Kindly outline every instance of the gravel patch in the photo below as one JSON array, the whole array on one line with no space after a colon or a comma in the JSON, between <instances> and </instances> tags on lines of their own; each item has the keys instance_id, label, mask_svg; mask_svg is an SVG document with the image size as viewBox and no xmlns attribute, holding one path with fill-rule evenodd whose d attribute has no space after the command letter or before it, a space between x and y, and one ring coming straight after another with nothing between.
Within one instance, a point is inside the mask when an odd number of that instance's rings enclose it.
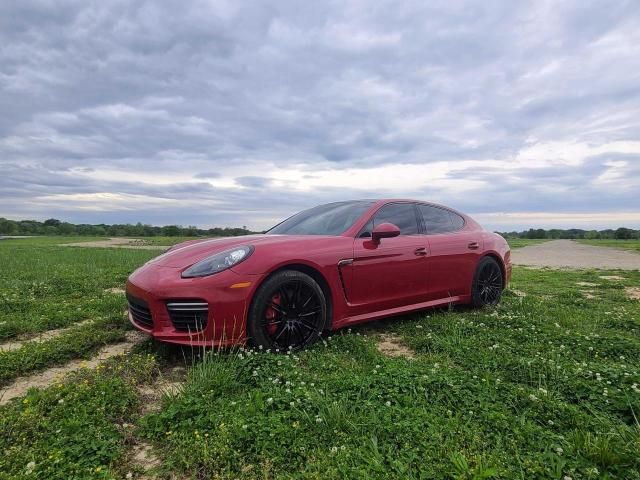
<instances>
[{"instance_id":1,"label":"gravel patch","mask_svg":"<svg viewBox=\"0 0 640 480\"><path fill-rule=\"evenodd\" d=\"M95 241L60 244L60 246L72 247L95 248L122 248L133 249L156 250L166 250L170 248L170 246L155 245L147 245L141 244L140 240L131 238L118 237Z\"/></svg>"},{"instance_id":2,"label":"gravel patch","mask_svg":"<svg viewBox=\"0 0 640 480\"><path fill-rule=\"evenodd\" d=\"M602 247L580 244L571 240L554 240L539 244L525 247L511 251L512 263L516 265L544 268L604 269L640 270L640 254L606 247Z\"/></svg>"}]
</instances>

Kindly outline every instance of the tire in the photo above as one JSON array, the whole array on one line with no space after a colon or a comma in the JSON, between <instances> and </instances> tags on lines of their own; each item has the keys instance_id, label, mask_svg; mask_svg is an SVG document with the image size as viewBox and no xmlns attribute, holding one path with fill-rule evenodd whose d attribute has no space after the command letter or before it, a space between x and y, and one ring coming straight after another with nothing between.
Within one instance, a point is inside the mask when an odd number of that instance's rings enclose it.
<instances>
[{"instance_id":1,"label":"tire","mask_svg":"<svg viewBox=\"0 0 640 480\"><path fill-rule=\"evenodd\" d=\"M497 305L500 301L502 292L504 285L502 271L497 261L491 257L483 257L479 262L475 272L472 287L472 306L477 308Z\"/></svg>"},{"instance_id":2,"label":"tire","mask_svg":"<svg viewBox=\"0 0 640 480\"><path fill-rule=\"evenodd\" d=\"M294 351L302 349L310 345L317 340L327 323L327 302L323 291L316 281L307 274L293 270L284 270L271 276L259 287L254 296L249 312L247 324L247 331L249 343L253 346L279 351Z\"/></svg>"}]
</instances>

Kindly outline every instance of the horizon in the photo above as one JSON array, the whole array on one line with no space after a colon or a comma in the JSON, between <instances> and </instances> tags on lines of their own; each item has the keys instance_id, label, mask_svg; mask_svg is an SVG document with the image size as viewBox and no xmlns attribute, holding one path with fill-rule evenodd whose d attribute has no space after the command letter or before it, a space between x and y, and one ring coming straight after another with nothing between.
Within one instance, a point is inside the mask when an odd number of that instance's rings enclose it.
<instances>
[{"instance_id":1,"label":"horizon","mask_svg":"<svg viewBox=\"0 0 640 480\"><path fill-rule=\"evenodd\" d=\"M157 224L145 223L140 221L124 223L92 222L78 223L70 222L64 219L60 218L49 217L40 219L30 218L11 218L0 216L0 220L5 219L17 222L38 222L42 223L47 220L56 220L65 223L69 223L73 225L91 225L95 226L102 225L108 226L113 225L137 225L150 226L156 228L175 226L182 228L196 227L197 229L206 230L218 228L223 229L244 228L252 233L258 233L269 229L277 224L274 224L266 228L257 230L253 229L246 225L203 225L205 226L172 223L162 224ZM574 226L527 226L508 229L494 229L481 224L486 230L503 233L522 233L531 230L542 229L546 231L556 230L569 231L573 230L590 231L614 231L620 228L635 230L640 230L640 229L623 225L614 225L610 227L595 228L586 228ZM6 235L1 233L0 236Z\"/></svg>"},{"instance_id":2,"label":"horizon","mask_svg":"<svg viewBox=\"0 0 640 480\"><path fill-rule=\"evenodd\" d=\"M256 5L228 2L89 2L66 3L20 2L3 5L0 17L0 170L0 218L62 219L71 223L142 223L154 225L239 226L261 231L298 211L331 201L367 197L405 197L437 202L467 213L489 230L508 231L536 228L640 228L640 3L629 1L612 4L579 2L463 3L383 2L373 6L356 1L304 4L286 1Z\"/></svg>"}]
</instances>

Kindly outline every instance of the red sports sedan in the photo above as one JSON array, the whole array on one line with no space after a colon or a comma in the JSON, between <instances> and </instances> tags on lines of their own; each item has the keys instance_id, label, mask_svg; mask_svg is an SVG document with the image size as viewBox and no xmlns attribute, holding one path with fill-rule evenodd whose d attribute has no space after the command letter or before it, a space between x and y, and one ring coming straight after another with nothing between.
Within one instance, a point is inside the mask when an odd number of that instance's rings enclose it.
<instances>
[{"instance_id":1,"label":"red sports sedan","mask_svg":"<svg viewBox=\"0 0 640 480\"><path fill-rule=\"evenodd\" d=\"M265 349L292 350L303 348L316 340L323 330L333 330L367 321L432 307L454 304L470 304L476 307L497 304L511 274L510 251L506 241L499 235L486 231L470 217L447 207L418 201L388 199L375 201L346 201L317 206L288 218L264 234L229 238L195 240L180 244L142 266L129 277L126 288L130 320L134 326L161 341L193 346L216 346L248 343Z\"/></svg>"}]
</instances>

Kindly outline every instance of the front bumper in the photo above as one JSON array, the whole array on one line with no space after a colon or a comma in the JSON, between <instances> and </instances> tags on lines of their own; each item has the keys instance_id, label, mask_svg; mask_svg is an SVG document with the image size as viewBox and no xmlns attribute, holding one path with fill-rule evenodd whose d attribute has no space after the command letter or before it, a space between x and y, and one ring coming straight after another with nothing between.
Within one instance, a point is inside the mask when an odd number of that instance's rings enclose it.
<instances>
[{"instance_id":1,"label":"front bumper","mask_svg":"<svg viewBox=\"0 0 640 480\"><path fill-rule=\"evenodd\" d=\"M148 264L135 271L129 278L126 285L127 297L137 300L146 305L150 313L151 321L139 322L132 313L132 306L128 311L129 320L139 330L162 342L199 347L235 345L244 343L246 338L246 317L252 295L260 279L258 275L240 275L229 269L207 277L184 279L180 277L181 269ZM208 309L206 317L206 325L202 330L188 331L177 328L169 313L167 304L192 301L206 302Z\"/></svg>"}]
</instances>

